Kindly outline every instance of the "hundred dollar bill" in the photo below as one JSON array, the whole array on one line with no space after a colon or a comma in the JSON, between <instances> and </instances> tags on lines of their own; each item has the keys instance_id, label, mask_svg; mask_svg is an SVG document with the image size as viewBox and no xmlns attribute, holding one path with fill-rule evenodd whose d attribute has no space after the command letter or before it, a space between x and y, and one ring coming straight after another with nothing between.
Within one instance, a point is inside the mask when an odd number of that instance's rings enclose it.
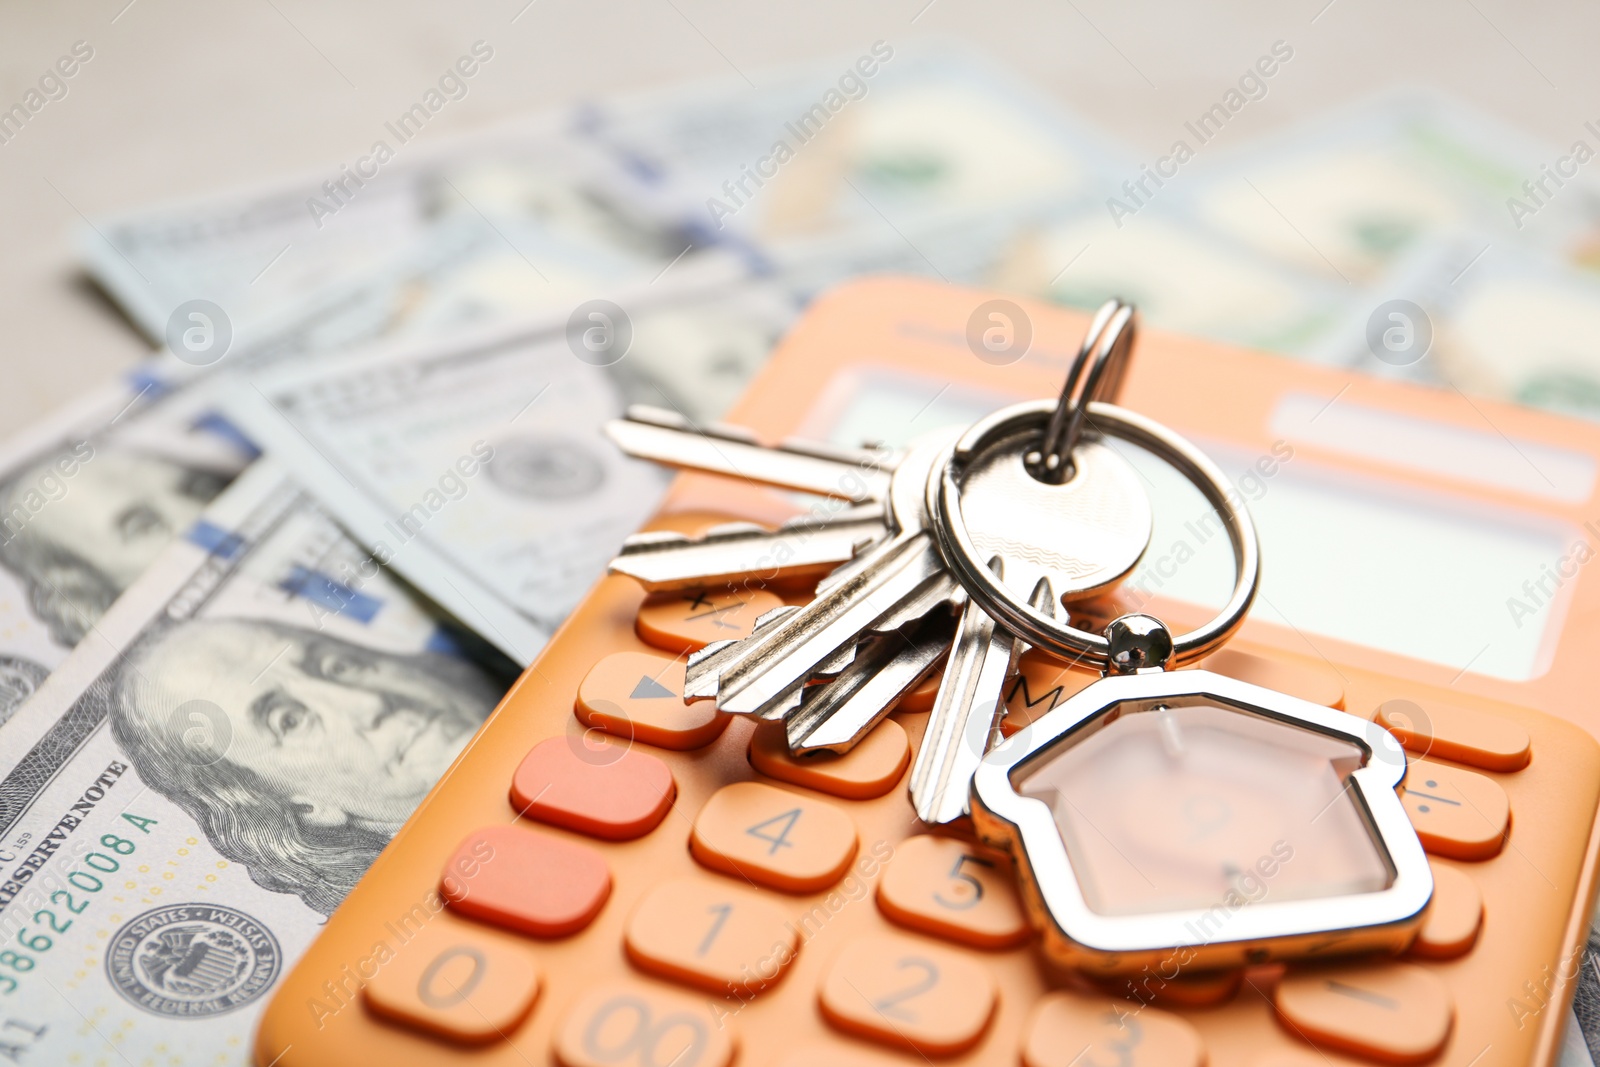
<instances>
[{"instance_id":1,"label":"hundred dollar bill","mask_svg":"<svg viewBox=\"0 0 1600 1067\"><path fill-rule=\"evenodd\" d=\"M105 610L253 457L255 450L212 414L204 398L184 392L170 392L137 374L132 385L119 380L100 387L0 446L0 726L96 624Z\"/></svg>"},{"instance_id":2,"label":"hundred dollar bill","mask_svg":"<svg viewBox=\"0 0 1600 1067\"><path fill-rule=\"evenodd\" d=\"M567 118L555 113L448 139L416 144L386 127L375 128L373 149L355 159L255 188L227 192L194 201L149 207L98 220L79 234L80 254L92 274L151 339L177 347L192 301L214 304L239 348L328 347L395 333L398 324L472 311L460 292L525 313L575 304L597 287L646 283L671 268L676 277L720 278L741 272L733 257L693 223L650 213L615 163L566 131Z\"/></svg>"},{"instance_id":3,"label":"hundred dollar bill","mask_svg":"<svg viewBox=\"0 0 1600 1067\"><path fill-rule=\"evenodd\" d=\"M378 565L278 468L264 459L235 482L100 620L96 628L7 725L0 755L0 1060L27 1065L111 1062L181 1064L244 1063L255 1018L276 981L465 745L513 679L514 669Z\"/></svg>"},{"instance_id":4,"label":"hundred dollar bill","mask_svg":"<svg viewBox=\"0 0 1600 1067\"><path fill-rule=\"evenodd\" d=\"M600 432L632 400L680 411L697 423L714 419L739 391L794 313L793 303L778 290L748 286L731 292L680 297L630 309L602 300L556 330L543 323L499 327L454 338L391 347L324 366L255 377L228 399L228 413L249 436L286 465L373 553L516 660L526 664L654 506L665 484L659 470L625 458Z\"/></svg>"}]
</instances>

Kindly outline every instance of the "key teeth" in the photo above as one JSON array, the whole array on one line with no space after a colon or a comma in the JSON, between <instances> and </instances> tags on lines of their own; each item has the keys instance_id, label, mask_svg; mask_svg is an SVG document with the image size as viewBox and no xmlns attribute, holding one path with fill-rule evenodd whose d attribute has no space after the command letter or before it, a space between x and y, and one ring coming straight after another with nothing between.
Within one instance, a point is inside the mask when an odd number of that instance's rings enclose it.
<instances>
[{"instance_id":1,"label":"key teeth","mask_svg":"<svg viewBox=\"0 0 1600 1067\"><path fill-rule=\"evenodd\" d=\"M649 405L628 405L624 421L644 424L747 444L759 445L759 440L754 433L746 428L724 423L713 423L700 427L678 412Z\"/></svg>"},{"instance_id":2,"label":"key teeth","mask_svg":"<svg viewBox=\"0 0 1600 1067\"><path fill-rule=\"evenodd\" d=\"M1035 587L1030 598L1030 605L1052 620L1057 618L1057 601L1054 595L1052 586L1048 577L1041 577Z\"/></svg>"}]
</instances>

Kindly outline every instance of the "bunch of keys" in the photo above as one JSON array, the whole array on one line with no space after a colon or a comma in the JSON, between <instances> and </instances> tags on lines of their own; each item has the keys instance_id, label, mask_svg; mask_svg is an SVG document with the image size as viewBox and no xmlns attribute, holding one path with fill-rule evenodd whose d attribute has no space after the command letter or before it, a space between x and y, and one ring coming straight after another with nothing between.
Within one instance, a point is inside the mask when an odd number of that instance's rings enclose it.
<instances>
[{"instance_id":1,"label":"bunch of keys","mask_svg":"<svg viewBox=\"0 0 1600 1067\"><path fill-rule=\"evenodd\" d=\"M1243 624L1260 580L1255 526L1220 470L1194 446L1156 422L1114 405L1137 331L1133 307L1110 300L1093 320L1058 400L1013 404L965 428L930 435L899 453L792 442L770 449L736 429L697 430L671 414L637 409L607 428L624 452L663 463L826 496L851 505L824 519L802 519L772 531L749 525L719 527L698 538L648 533L631 538L611 567L655 591L745 580L821 576L810 604L773 609L743 639L708 645L688 661L685 700L713 699L722 711L782 722L792 753L847 751L945 660L938 693L910 775L910 797L920 820L941 825L969 817L982 840L1011 853L1046 955L1064 965L1116 974L1155 965L1208 968L1406 947L1419 926L1433 887L1426 857L1396 794L1407 764L1394 736L1366 720L1203 670L1177 670L1213 652ZM1071 626L1064 606L1112 588L1135 568L1150 542L1153 515L1136 470L1112 445L1120 439L1172 465L1204 495L1227 529L1236 561L1236 587L1215 619L1177 638L1149 615L1123 616L1097 635ZM1029 647L1102 669L1106 675L1008 739L999 733L1004 687L1021 651Z\"/></svg>"}]
</instances>

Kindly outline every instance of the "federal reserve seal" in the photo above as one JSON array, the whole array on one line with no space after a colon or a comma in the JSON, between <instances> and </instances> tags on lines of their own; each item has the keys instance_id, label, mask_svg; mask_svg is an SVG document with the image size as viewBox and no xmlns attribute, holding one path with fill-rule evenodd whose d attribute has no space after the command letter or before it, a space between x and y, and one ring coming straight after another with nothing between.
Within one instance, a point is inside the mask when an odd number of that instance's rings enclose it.
<instances>
[{"instance_id":1,"label":"federal reserve seal","mask_svg":"<svg viewBox=\"0 0 1600 1067\"><path fill-rule=\"evenodd\" d=\"M273 985L281 966L281 953L275 937L264 925L233 909L203 904L180 904L155 909L139 915L118 930L107 949L106 972L113 986L131 1003L153 1014L171 1017L205 1017L226 1013L257 1000Z\"/></svg>"}]
</instances>

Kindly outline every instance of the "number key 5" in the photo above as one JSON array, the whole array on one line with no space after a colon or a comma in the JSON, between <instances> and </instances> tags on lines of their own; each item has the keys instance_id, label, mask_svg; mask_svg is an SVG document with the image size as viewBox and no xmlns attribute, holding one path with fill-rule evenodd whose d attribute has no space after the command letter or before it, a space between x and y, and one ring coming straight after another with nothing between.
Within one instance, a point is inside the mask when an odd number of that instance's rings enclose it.
<instances>
[{"instance_id":1,"label":"number key 5","mask_svg":"<svg viewBox=\"0 0 1600 1067\"><path fill-rule=\"evenodd\" d=\"M1031 934L1008 875L1009 860L958 839L926 835L910 838L899 846L879 883L876 901L885 915L898 924L980 948L997 949L1012 947L1026 941Z\"/></svg>"}]
</instances>

